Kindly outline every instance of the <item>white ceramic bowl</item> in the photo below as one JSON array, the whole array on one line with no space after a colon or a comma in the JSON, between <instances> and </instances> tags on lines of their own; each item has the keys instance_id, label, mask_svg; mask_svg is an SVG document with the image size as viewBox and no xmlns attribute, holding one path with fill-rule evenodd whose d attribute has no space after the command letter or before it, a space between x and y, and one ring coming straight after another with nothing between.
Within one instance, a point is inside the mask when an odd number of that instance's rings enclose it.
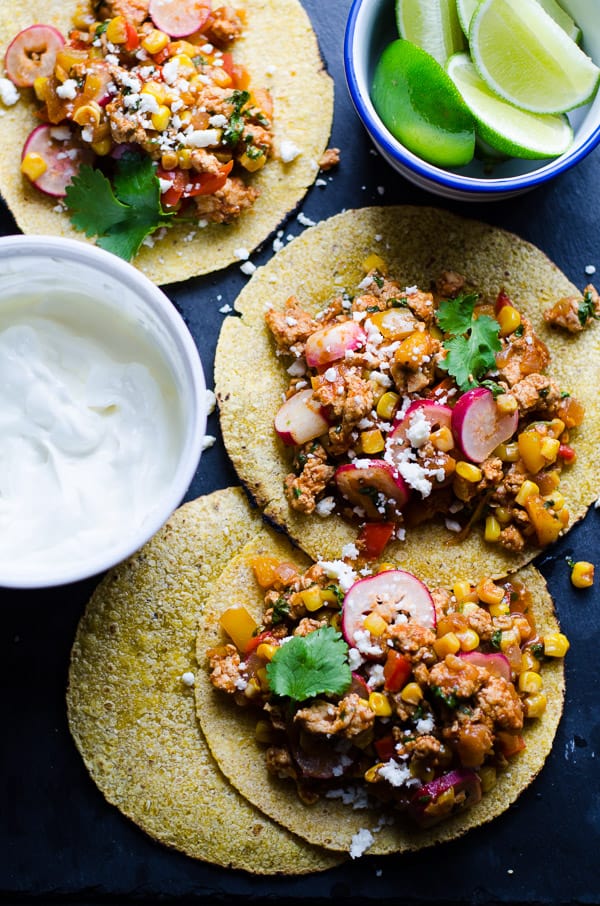
<instances>
[{"instance_id":1,"label":"white ceramic bowl","mask_svg":"<svg viewBox=\"0 0 600 906\"><path fill-rule=\"evenodd\" d=\"M184 498L199 463L206 422L206 388L198 350L183 320L165 294L138 270L110 253L77 240L22 235L0 238L0 432L0 587L31 588L60 585L99 574L139 549L163 524Z\"/></svg>"},{"instance_id":2,"label":"white ceramic bowl","mask_svg":"<svg viewBox=\"0 0 600 906\"><path fill-rule=\"evenodd\" d=\"M600 91L591 104L573 111L569 116L574 129L574 141L568 151L556 159L537 161L511 159L494 165L493 175L486 175L483 162L474 160L464 168L443 169L420 159L395 139L382 123L370 99L370 87L375 66L385 46L398 36L394 18L394 0L354 0L348 17L344 46L344 64L349 91L358 114L379 152L393 168L413 183L435 194L452 199L485 201L506 198L533 188L567 170L587 155L600 141ZM583 49L600 66L600 10L596 0L561 0L561 4L582 29L584 38Z\"/></svg>"}]
</instances>

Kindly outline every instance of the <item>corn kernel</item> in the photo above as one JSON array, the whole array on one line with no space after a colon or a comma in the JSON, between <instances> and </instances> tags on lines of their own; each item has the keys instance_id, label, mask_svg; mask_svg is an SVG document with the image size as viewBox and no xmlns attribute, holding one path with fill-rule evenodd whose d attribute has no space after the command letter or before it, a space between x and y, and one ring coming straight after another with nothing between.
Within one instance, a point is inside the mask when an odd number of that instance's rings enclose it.
<instances>
[{"instance_id":1,"label":"corn kernel","mask_svg":"<svg viewBox=\"0 0 600 906\"><path fill-rule=\"evenodd\" d=\"M539 494L539 486L534 482L526 479L521 486L517 495L516 494L515 500L519 505L523 505L529 497Z\"/></svg>"},{"instance_id":2,"label":"corn kernel","mask_svg":"<svg viewBox=\"0 0 600 906\"><path fill-rule=\"evenodd\" d=\"M262 659L266 661L271 661L279 646L270 643L264 642L259 644L256 650L256 654Z\"/></svg>"},{"instance_id":3,"label":"corn kernel","mask_svg":"<svg viewBox=\"0 0 600 906\"><path fill-rule=\"evenodd\" d=\"M556 633L549 633L544 638L544 654L548 656L559 657L564 657L570 646L570 644L567 638L563 633L558 632Z\"/></svg>"},{"instance_id":4,"label":"corn kernel","mask_svg":"<svg viewBox=\"0 0 600 906\"><path fill-rule=\"evenodd\" d=\"M265 153L261 151L260 153L251 156L245 151L239 158L240 165L243 166L246 171L251 172L256 172L262 168L265 164L267 159Z\"/></svg>"},{"instance_id":5,"label":"corn kernel","mask_svg":"<svg viewBox=\"0 0 600 906\"><path fill-rule=\"evenodd\" d=\"M468 601L460 607L460 611L463 615L468 616L480 610L479 605L473 601Z\"/></svg>"},{"instance_id":6,"label":"corn kernel","mask_svg":"<svg viewBox=\"0 0 600 906\"><path fill-rule=\"evenodd\" d=\"M504 616L509 615L510 611L510 607L509 602L504 600L496 604L489 604L488 609L490 616L495 617Z\"/></svg>"},{"instance_id":7,"label":"corn kernel","mask_svg":"<svg viewBox=\"0 0 600 906\"><path fill-rule=\"evenodd\" d=\"M518 682L518 687L520 691L529 694L535 694L541 691L543 685L543 681L539 672L529 671L524 671L519 675Z\"/></svg>"},{"instance_id":8,"label":"corn kernel","mask_svg":"<svg viewBox=\"0 0 600 906\"><path fill-rule=\"evenodd\" d=\"M170 170L175 169L178 165L178 160L177 153L173 151L167 151L162 154L161 159L161 164L162 168L166 170Z\"/></svg>"},{"instance_id":9,"label":"corn kernel","mask_svg":"<svg viewBox=\"0 0 600 906\"><path fill-rule=\"evenodd\" d=\"M479 770L479 774L482 792L486 793L493 789L497 781L497 772L495 767L491 765L483 765Z\"/></svg>"},{"instance_id":10,"label":"corn kernel","mask_svg":"<svg viewBox=\"0 0 600 906\"><path fill-rule=\"evenodd\" d=\"M177 69L178 75L184 78L188 77L196 73L196 68L190 56L186 53L178 53L170 59L177 65Z\"/></svg>"},{"instance_id":11,"label":"corn kernel","mask_svg":"<svg viewBox=\"0 0 600 906\"><path fill-rule=\"evenodd\" d=\"M489 605L497 605L501 603L505 595L504 589L494 583L492 579L488 578L484 578L477 584L476 589L479 600Z\"/></svg>"},{"instance_id":12,"label":"corn kernel","mask_svg":"<svg viewBox=\"0 0 600 906\"><path fill-rule=\"evenodd\" d=\"M384 633L388 625L381 615L375 612L371 612L365 619L363 623L364 628L374 636L379 636Z\"/></svg>"},{"instance_id":13,"label":"corn kernel","mask_svg":"<svg viewBox=\"0 0 600 906\"><path fill-rule=\"evenodd\" d=\"M257 668L256 675L260 684L261 690L268 691L269 687L268 679L268 675L265 667Z\"/></svg>"},{"instance_id":14,"label":"corn kernel","mask_svg":"<svg viewBox=\"0 0 600 906\"><path fill-rule=\"evenodd\" d=\"M546 436L541 440L540 450L541 454L548 464L556 462L560 446L560 441L555 438Z\"/></svg>"},{"instance_id":15,"label":"corn kernel","mask_svg":"<svg viewBox=\"0 0 600 906\"><path fill-rule=\"evenodd\" d=\"M520 642L520 635L517 630L513 629L503 630L500 635L500 650L505 651L514 645L519 646Z\"/></svg>"},{"instance_id":16,"label":"corn kernel","mask_svg":"<svg viewBox=\"0 0 600 906\"><path fill-rule=\"evenodd\" d=\"M364 776L364 780L369 783L377 782L378 778L379 770L383 763L379 763L372 766L365 772Z\"/></svg>"},{"instance_id":17,"label":"corn kernel","mask_svg":"<svg viewBox=\"0 0 600 906\"><path fill-rule=\"evenodd\" d=\"M21 163L20 171L32 181L35 181L45 173L47 169L47 163L41 155L35 152L30 152L26 154Z\"/></svg>"},{"instance_id":18,"label":"corn kernel","mask_svg":"<svg viewBox=\"0 0 600 906\"><path fill-rule=\"evenodd\" d=\"M455 444L453 435L450 429L446 426L443 426L430 435L430 441L436 449L446 453L453 448Z\"/></svg>"},{"instance_id":19,"label":"corn kernel","mask_svg":"<svg viewBox=\"0 0 600 906\"><path fill-rule=\"evenodd\" d=\"M476 602L476 593L474 588L467 580L459 580L453 584L453 593L458 603L469 601Z\"/></svg>"},{"instance_id":20,"label":"corn kernel","mask_svg":"<svg viewBox=\"0 0 600 906\"><path fill-rule=\"evenodd\" d=\"M483 475L482 471L476 466L465 461L460 461L456 463L456 474L470 483L477 483L482 479Z\"/></svg>"},{"instance_id":21,"label":"corn kernel","mask_svg":"<svg viewBox=\"0 0 600 906\"><path fill-rule=\"evenodd\" d=\"M469 628L455 633L460 643L461 650L466 652L475 650L478 646L480 641L479 635L473 630Z\"/></svg>"},{"instance_id":22,"label":"corn kernel","mask_svg":"<svg viewBox=\"0 0 600 906\"><path fill-rule=\"evenodd\" d=\"M570 518L570 514L567 508L563 506L560 510L558 516L559 520L564 527L568 525Z\"/></svg>"},{"instance_id":23,"label":"corn kernel","mask_svg":"<svg viewBox=\"0 0 600 906\"><path fill-rule=\"evenodd\" d=\"M113 147L113 140L109 137L101 138L97 141L91 142L91 147L95 154L99 156L107 156L112 151Z\"/></svg>"},{"instance_id":24,"label":"corn kernel","mask_svg":"<svg viewBox=\"0 0 600 906\"><path fill-rule=\"evenodd\" d=\"M259 682L255 677L251 677L244 689L244 696L250 699L256 698L261 692L261 687Z\"/></svg>"},{"instance_id":25,"label":"corn kernel","mask_svg":"<svg viewBox=\"0 0 600 906\"><path fill-rule=\"evenodd\" d=\"M33 87L36 98L40 101L44 101L46 97L46 91L48 83L48 77L44 76L39 76L34 80Z\"/></svg>"},{"instance_id":26,"label":"corn kernel","mask_svg":"<svg viewBox=\"0 0 600 906\"><path fill-rule=\"evenodd\" d=\"M417 706L423 697L423 692L419 684L415 682L410 682L402 688L400 695L401 699L406 702Z\"/></svg>"},{"instance_id":27,"label":"corn kernel","mask_svg":"<svg viewBox=\"0 0 600 906\"><path fill-rule=\"evenodd\" d=\"M375 253L372 253L366 257L362 263L363 270L367 273L373 270L377 270L381 273L386 274L387 268L385 261L380 256Z\"/></svg>"},{"instance_id":28,"label":"corn kernel","mask_svg":"<svg viewBox=\"0 0 600 906\"><path fill-rule=\"evenodd\" d=\"M559 418L553 418L550 423L549 427L549 431L553 438L560 438L565 430L565 422Z\"/></svg>"},{"instance_id":29,"label":"corn kernel","mask_svg":"<svg viewBox=\"0 0 600 906\"><path fill-rule=\"evenodd\" d=\"M494 515L498 522L502 525L506 525L511 522L512 516L511 511L504 507L497 507L494 511Z\"/></svg>"},{"instance_id":30,"label":"corn kernel","mask_svg":"<svg viewBox=\"0 0 600 906\"><path fill-rule=\"evenodd\" d=\"M392 708L387 696L382 693L374 691L370 693L368 701L370 709L374 712L376 716L383 717L389 717L392 713Z\"/></svg>"},{"instance_id":31,"label":"corn kernel","mask_svg":"<svg viewBox=\"0 0 600 906\"><path fill-rule=\"evenodd\" d=\"M376 409L378 417L387 420L391 420L392 417L399 400L399 394L389 391L382 395L377 404L377 408Z\"/></svg>"},{"instance_id":32,"label":"corn kernel","mask_svg":"<svg viewBox=\"0 0 600 906\"><path fill-rule=\"evenodd\" d=\"M163 50L166 47L170 40L169 36L165 33L157 29L152 29L141 41L142 48L152 55L156 54Z\"/></svg>"},{"instance_id":33,"label":"corn kernel","mask_svg":"<svg viewBox=\"0 0 600 906\"><path fill-rule=\"evenodd\" d=\"M503 415L506 414L511 414L517 411L518 407L517 399L511 393L502 393L496 399L496 405L499 413Z\"/></svg>"},{"instance_id":34,"label":"corn kernel","mask_svg":"<svg viewBox=\"0 0 600 906\"><path fill-rule=\"evenodd\" d=\"M429 331L432 337L440 342L444 340L444 335L440 328L434 324L429 327Z\"/></svg>"},{"instance_id":35,"label":"corn kernel","mask_svg":"<svg viewBox=\"0 0 600 906\"><path fill-rule=\"evenodd\" d=\"M230 87L233 83L232 78L223 67L216 67L211 69L211 79L217 87L226 88Z\"/></svg>"},{"instance_id":36,"label":"corn kernel","mask_svg":"<svg viewBox=\"0 0 600 906\"><path fill-rule=\"evenodd\" d=\"M491 515L486 517L484 533L484 537L485 541L492 543L497 541L499 539L501 531L501 525L495 516Z\"/></svg>"},{"instance_id":37,"label":"corn kernel","mask_svg":"<svg viewBox=\"0 0 600 906\"><path fill-rule=\"evenodd\" d=\"M573 565L571 573L571 581L574 586L578 588L583 588L592 587L594 580L594 564L586 561L578 561Z\"/></svg>"},{"instance_id":38,"label":"corn kernel","mask_svg":"<svg viewBox=\"0 0 600 906\"><path fill-rule=\"evenodd\" d=\"M524 704L525 713L528 718L538 718L542 716L546 709L547 703L546 695L542 692L540 692L535 694L527 696L525 699Z\"/></svg>"},{"instance_id":39,"label":"corn kernel","mask_svg":"<svg viewBox=\"0 0 600 906\"><path fill-rule=\"evenodd\" d=\"M255 738L257 742L265 744L270 744L273 740L272 726L270 722L266 720L259 720L256 725L255 730Z\"/></svg>"},{"instance_id":40,"label":"corn kernel","mask_svg":"<svg viewBox=\"0 0 600 906\"><path fill-rule=\"evenodd\" d=\"M307 611L312 612L319 610L322 606L321 589L316 585L300 592L300 596Z\"/></svg>"},{"instance_id":41,"label":"corn kernel","mask_svg":"<svg viewBox=\"0 0 600 906\"><path fill-rule=\"evenodd\" d=\"M78 107L73 114L73 121L77 124L83 126L97 126L99 123L102 115L102 111L98 103L94 101L91 101Z\"/></svg>"},{"instance_id":42,"label":"corn kernel","mask_svg":"<svg viewBox=\"0 0 600 906\"><path fill-rule=\"evenodd\" d=\"M153 80L151 80L143 84L139 94L153 96L159 104L166 104L167 90L165 84Z\"/></svg>"},{"instance_id":43,"label":"corn kernel","mask_svg":"<svg viewBox=\"0 0 600 906\"><path fill-rule=\"evenodd\" d=\"M494 455L498 456L503 462L516 462L519 458L519 450L517 442L512 442L507 444L505 443L500 444L494 451Z\"/></svg>"},{"instance_id":44,"label":"corn kernel","mask_svg":"<svg viewBox=\"0 0 600 906\"><path fill-rule=\"evenodd\" d=\"M540 663L533 653L530 648L526 648L522 653L521 662L521 672L530 671L539 672L540 668Z\"/></svg>"},{"instance_id":45,"label":"corn kernel","mask_svg":"<svg viewBox=\"0 0 600 906\"><path fill-rule=\"evenodd\" d=\"M383 451L385 448L385 441L380 429L364 430L360 435L360 441L362 452L366 454L374 454Z\"/></svg>"},{"instance_id":46,"label":"corn kernel","mask_svg":"<svg viewBox=\"0 0 600 906\"><path fill-rule=\"evenodd\" d=\"M511 305L507 304L501 307L497 315L497 319L500 325L499 335L503 337L512 333L521 325L521 316L518 310Z\"/></svg>"},{"instance_id":47,"label":"corn kernel","mask_svg":"<svg viewBox=\"0 0 600 906\"><path fill-rule=\"evenodd\" d=\"M126 19L122 16L117 16L109 21L106 31L106 40L114 44L124 44L127 39Z\"/></svg>"},{"instance_id":48,"label":"corn kernel","mask_svg":"<svg viewBox=\"0 0 600 906\"><path fill-rule=\"evenodd\" d=\"M192 165L191 155L192 155L191 149L187 148L184 148L177 151L179 168L180 167L183 169L190 169Z\"/></svg>"},{"instance_id":49,"label":"corn kernel","mask_svg":"<svg viewBox=\"0 0 600 906\"><path fill-rule=\"evenodd\" d=\"M342 617L341 613L335 613L329 620L330 625L337 631L341 631Z\"/></svg>"},{"instance_id":50,"label":"corn kernel","mask_svg":"<svg viewBox=\"0 0 600 906\"><path fill-rule=\"evenodd\" d=\"M152 124L154 129L159 132L163 132L167 127L169 123L171 115L170 109L165 105L160 105L158 111L151 115Z\"/></svg>"},{"instance_id":51,"label":"corn kernel","mask_svg":"<svg viewBox=\"0 0 600 906\"><path fill-rule=\"evenodd\" d=\"M460 642L455 633L453 632L448 632L434 642L433 645L435 651L438 657L442 658L449 654L456 654L460 649Z\"/></svg>"}]
</instances>

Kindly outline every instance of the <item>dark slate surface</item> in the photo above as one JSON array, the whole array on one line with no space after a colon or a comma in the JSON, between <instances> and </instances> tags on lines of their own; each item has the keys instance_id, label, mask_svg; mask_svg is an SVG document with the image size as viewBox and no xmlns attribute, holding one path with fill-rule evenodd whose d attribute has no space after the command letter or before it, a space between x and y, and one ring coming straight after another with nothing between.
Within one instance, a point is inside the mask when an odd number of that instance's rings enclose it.
<instances>
[{"instance_id":1,"label":"dark slate surface","mask_svg":"<svg viewBox=\"0 0 600 906\"><path fill-rule=\"evenodd\" d=\"M552 754L538 779L502 817L457 841L420 854L384 858L367 857L322 875L305 878L258 878L196 862L154 843L105 801L88 776L67 732L64 698L69 652L79 616L96 582L92 580L64 588L31 592L1 591L0 703L3 729L0 757L0 901L7 903L134 903L320 901L430 903L582 903L600 903L600 880L597 855L600 806L596 757L600 746L597 688L599 597L597 589L573 591L564 557L599 561L600 511L592 509L586 519L540 561L572 645L566 667L568 688L565 711ZM342 41L349 0L303 0L319 36L324 60L337 85L332 143L343 149L342 163L323 188L313 187L300 209L315 221L350 207L392 203L433 204L513 230L541 247L577 285L584 286L586 264L600 265L600 150L554 182L513 200L486 204L448 203L409 185L375 155L349 101L342 67ZM247 279L236 265L214 276L167 287L167 293L184 316L200 347L209 387L212 383L214 348L226 303L231 304ZM234 483L235 477L219 441L205 455L186 499ZM11 216L0 207L0 234L17 232ZM297 235L304 229L293 214L285 225L285 235ZM266 262L272 253L271 242L252 257L256 265ZM215 415L211 416L209 432L219 435Z\"/></svg>"}]
</instances>

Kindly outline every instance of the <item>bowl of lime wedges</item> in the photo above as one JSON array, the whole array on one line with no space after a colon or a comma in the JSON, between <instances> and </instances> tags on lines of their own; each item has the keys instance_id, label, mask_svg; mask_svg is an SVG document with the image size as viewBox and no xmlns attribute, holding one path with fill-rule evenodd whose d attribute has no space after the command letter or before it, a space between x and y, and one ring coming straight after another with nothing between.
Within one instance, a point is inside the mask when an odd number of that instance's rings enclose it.
<instances>
[{"instance_id":1,"label":"bowl of lime wedges","mask_svg":"<svg viewBox=\"0 0 600 906\"><path fill-rule=\"evenodd\" d=\"M481 201L506 198L533 188L574 166L600 143L600 16L596 2L588 0L353 0L347 22L344 46L344 63L349 92L358 114L378 151L396 171L421 188L450 199Z\"/></svg>"}]
</instances>

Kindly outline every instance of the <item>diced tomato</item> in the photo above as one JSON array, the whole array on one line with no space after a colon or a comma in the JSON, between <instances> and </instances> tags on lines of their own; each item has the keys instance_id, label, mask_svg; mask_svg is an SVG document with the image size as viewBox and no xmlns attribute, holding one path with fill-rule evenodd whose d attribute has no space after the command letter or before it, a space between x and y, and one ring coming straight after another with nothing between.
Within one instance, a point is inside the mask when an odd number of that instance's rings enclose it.
<instances>
[{"instance_id":1,"label":"diced tomato","mask_svg":"<svg viewBox=\"0 0 600 906\"><path fill-rule=\"evenodd\" d=\"M565 463L573 463L576 458L576 452L574 448L567 444L560 444L559 448L558 455Z\"/></svg>"},{"instance_id":2,"label":"diced tomato","mask_svg":"<svg viewBox=\"0 0 600 906\"><path fill-rule=\"evenodd\" d=\"M395 742L391 734L374 741L374 747L376 751L378 759L382 762L388 761L396 755Z\"/></svg>"},{"instance_id":3,"label":"diced tomato","mask_svg":"<svg viewBox=\"0 0 600 906\"><path fill-rule=\"evenodd\" d=\"M128 51L133 51L140 45L140 39L137 30L128 20L125 24L126 30L126 36L125 49Z\"/></svg>"},{"instance_id":4,"label":"diced tomato","mask_svg":"<svg viewBox=\"0 0 600 906\"><path fill-rule=\"evenodd\" d=\"M200 195L213 194L224 185L233 166L233 160L221 167L219 174L197 173L177 168L172 170L157 169L158 179L169 180L173 185L161 195L161 200L164 207L175 207L181 200Z\"/></svg>"},{"instance_id":5,"label":"diced tomato","mask_svg":"<svg viewBox=\"0 0 600 906\"><path fill-rule=\"evenodd\" d=\"M512 305L511 299L508 295L504 290L500 290L497 296L494 308L496 315L500 310L500 309L506 305Z\"/></svg>"},{"instance_id":6,"label":"diced tomato","mask_svg":"<svg viewBox=\"0 0 600 906\"><path fill-rule=\"evenodd\" d=\"M397 692L405 685L411 674L412 670L411 662L403 655L394 649L389 649L384 669L384 686L387 691L393 692Z\"/></svg>"},{"instance_id":7,"label":"diced tomato","mask_svg":"<svg viewBox=\"0 0 600 906\"><path fill-rule=\"evenodd\" d=\"M222 54L223 68L232 79L233 87L242 90L248 88L250 81L250 77L248 72L244 66L235 62L231 53L227 52Z\"/></svg>"},{"instance_id":8,"label":"diced tomato","mask_svg":"<svg viewBox=\"0 0 600 906\"><path fill-rule=\"evenodd\" d=\"M368 560L376 560L381 556L385 548L393 536L395 527L394 523L388 522L384 522L378 523L375 522L371 523L366 523L362 528L358 540L358 544L360 549Z\"/></svg>"},{"instance_id":9,"label":"diced tomato","mask_svg":"<svg viewBox=\"0 0 600 906\"><path fill-rule=\"evenodd\" d=\"M266 630L254 636L253 636L247 644L244 651L245 655L248 655L255 651L261 643L267 641L272 640L272 634L267 630Z\"/></svg>"},{"instance_id":10,"label":"diced tomato","mask_svg":"<svg viewBox=\"0 0 600 906\"><path fill-rule=\"evenodd\" d=\"M501 753L506 757L510 757L516 754L526 748L526 742L520 734L515 734L502 731L498 731L497 736L497 745Z\"/></svg>"}]
</instances>

